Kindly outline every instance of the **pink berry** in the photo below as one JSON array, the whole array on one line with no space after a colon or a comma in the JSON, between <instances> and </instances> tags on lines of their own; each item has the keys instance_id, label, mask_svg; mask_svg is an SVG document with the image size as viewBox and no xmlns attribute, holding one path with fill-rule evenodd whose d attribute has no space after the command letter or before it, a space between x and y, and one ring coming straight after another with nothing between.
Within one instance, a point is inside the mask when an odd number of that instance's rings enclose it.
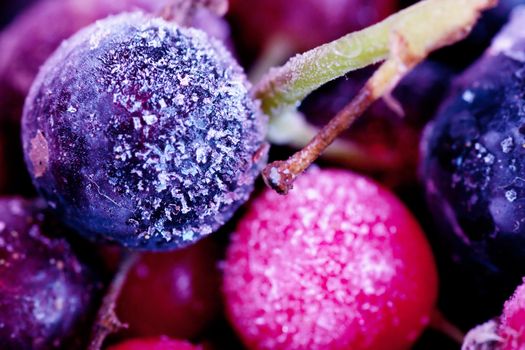
<instances>
[{"instance_id":1,"label":"pink berry","mask_svg":"<svg viewBox=\"0 0 525 350\"><path fill-rule=\"evenodd\" d=\"M521 350L525 349L525 282L516 290L514 294L505 304L502 317L500 318L499 333L500 337L503 338L503 344L500 350Z\"/></svg>"},{"instance_id":2,"label":"pink berry","mask_svg":"<svg viewBox=\"0 0 525 350\"><path fill-rule=\"evenodd\" d=\"M155 336L166 335L178 338L193 338L200 334L218 314L220 309L220 277L216 266L218 255L218 250L214 242L209 239L205 239L185 249L167 253L147 253L143 255L130 272L128 276L117 305L117 313L120 319L129 325L129 332L137 336Z\"/></svg>"},{"instance_id":3,"label":"pink berry","mask_svg":"<svg viewBox=\"0 0 525 350\"><path fill-rule=\"evenodd\" d=\"M335 39L348 33L368 26L386 17L395 10L396 1L390 0L259 0L255 1L243 0L230 0L231 11L234 19L240 26L243 43L252 48L263 48L271 41L278 38L284 39L291 44L298 50L307 50L316 46Z\"/></svg>"},{"instance_id":4,"label":"pink berry","mask_svg":"<svg viewBox=\"0 0 525 350\"><path fill-rule=\"evenodd\" d=\"M525 278L523 284L517 288L512 297L505 303L501 317L493 319L472 329L466 336L461 350L525 350Z\"/></svg>"},{"instance_id":5,"label":"pink berry","mask_svg":"<svg viewBox=\"0 0 525 350\"><path fill-rule=\"evenodd\" d=\"M188 342L180 340L174 340L162 337L164 338L139 339L135 339L126 341L111 347L107 350L203 350L203 346L194 345Z\"/></svg>"},{"instance_id":6,"label":"pink berry","mask_svg":"<svg viewBox=\"0 0 525 350\"><path fill-rule=\"evenodd\" d=\"M322 349L326 350L353 349L393 350L406 349L413 343L429 320L437 295L437 275L431 251L417 222L396 197L367 178L349 172L336 170L312 170L298 179L293 190L285 198L269 190L253 202L246 215L241 219L226 258L224 276L224 291L229 319L249 349Z\"/></svg>"}]
</instances>

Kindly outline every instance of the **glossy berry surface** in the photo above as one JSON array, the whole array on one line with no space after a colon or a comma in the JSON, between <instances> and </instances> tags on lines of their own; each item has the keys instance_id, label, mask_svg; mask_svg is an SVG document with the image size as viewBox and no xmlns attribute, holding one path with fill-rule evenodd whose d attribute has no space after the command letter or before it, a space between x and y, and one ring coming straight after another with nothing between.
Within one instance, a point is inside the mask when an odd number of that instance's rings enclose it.
<instances>
[{"instance_id":1,"label":"glossy berry surface","mask_svg":"<svg viewBox=\"0 0 525 350\"><path fill-rule=\"evenodd\" d=\"M224 291L229 319L249 349L375 349L406 349L413 343L429 320L437 294L437 277L431 251L417 222L394 196L366 178L349 172L333 170L313 170L298 178L293 189L285 198L269 190L253 202L247 213L241 220L228 250L224 273Z\"/></svg>"},{"instance_id":2,"label":"glossy berry surface","mask_svg":"<svg viewBox=\"0 0 525 350\"><path fill-rule=\"evenodd\" d=\"M248 84L241 69L220 43L199 30L179 28L173 24L138 13L108 18L79 32L59 49L43 67L27 99L23 119L23 138L26 161L37 188L66 223L89 238L104 237L129 247L143 249L169 249L187 245L219 228L248 197L265 159L265 119L248 93Z\"/></svg>"},{"instance_id":3,"label":"glossy berry surface","mask_svg":"<svg viewBox=\"0 0 525 350\"><path fill-rule=\"evenodd\" d=\"M429 203L440 229L441 242L449 249L446 253L456 267L449 268L452 274L459 273L458 284L450 289L450 299L458 297L465 309L469 303L473 315L482 312L481 319L486 319L497 312L505 298L514 290L525 273L525 183L522 176L524 170L525 142L525 94L525 65L521 59L525 53L525 32L522 25L525 13L521 12L510 27L495 40L490 51L455 82L454 91L444 103L434 121L429 126L423 147L424 157L422 172ZM463 316L471 313L458 310ZM479 308L479 302L483 302L485 307Z\"/></svg>"},{"instance_id":4,"label":"glossy berry surface","mask_svg":"<svg viewBox=\"0 0 525 350\"><path fill-rule=\"evenodd\" d=\"M180 340L174 340L166 338L155 339L151 338L152 339L138 339L128 340L121 343L117 345L109 347L108 350L203 350L203 346L194 345L188 342Z\"/></svg>"},{"instance_id":5,"label":"glossy berry surface","mask_svg":"<svg viewBox=\"0 0 525 350\"><path fill-rule=\"evenodd\" d=\"M294 50L303 51L336 39L344 35L372 24L384 18L393 12L395 8L395 0L296 0L292 1L270 0L247 1L243 0L230 0L230 10L235 21L239 23L240 28L239 32L243 35L243 42L250 47L263 48L273 40L278 39L284 40L292 46Z\"/></svg>"},{"instance_id":6,"label":"glossy berry surface","mask_svg":"<svg viewBox=\"0 0 525 350\"><path fill-rule=\"evenodd\" d=\"M193 339L201 333L220 312L220 276L217 268L218 258L218 249L213 241L207 238L187 248L168 253L145 253L135 265L129 274L118 301L117 308L117 316L129 326L126 331L136 336L156 336L165 335L180 339Z\"/></svg>"},{"instance_id":7,"label":"glossy berry surface","mask_svg":"<svg viewBox=\"0 0 525 350\"><path fill-rule=\"evenodd\" d=\"M43 207L41 202L33 202L16 198L2 198L0 202L0 349L30 349L34 350L72 348L80 345L76 342L83 332L83 327L87 327L86 318L90 314L94 293L97 289L89 269L78 260L65 240L47 236L42 225L44 221Z\"/></svg>"}]
</instances>

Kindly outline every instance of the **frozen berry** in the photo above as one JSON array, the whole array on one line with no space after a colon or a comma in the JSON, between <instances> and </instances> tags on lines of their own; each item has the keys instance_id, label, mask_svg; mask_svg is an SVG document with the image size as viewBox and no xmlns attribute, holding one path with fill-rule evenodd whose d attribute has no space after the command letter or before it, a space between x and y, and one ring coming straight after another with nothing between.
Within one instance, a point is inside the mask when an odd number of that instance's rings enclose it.
<instances>
[{"instance_id":1,"label":"frozen berry","mask_svg":"<svg viewBox=\"0 0 525 350\"><path fill-rule=\"evenodd\" d=\"M525 284L522 284L515 292L514 294L505 304L502 317L500 318L499 333L500 337L503 338L501 350L514 350L525 349Z\"/></svg>"},{"instance_id":2,"label":"frozen berry","mask_svg":"<svg viewBox=\"0 0 525 350\"><path fill-rule=\"evenodd\" d=\"M494 319L472 329L465 338L462 350L521 350L525 349L525 283L518 287L511 298L505 303L501 317Z\"/></svg>"},{"instance_id":3,"label":"frozen berry","mask_svg":"<svg viewBox=\"0 0 525 350\"><path fill-rule=\"evenodd\" d=\"M170 253L144 253L128 275L117 304L117 316L128 325L127 331L137 336L157 336L164 335L184 339L192 339L199 335L219 313L220 307L220 277L217 268L218 250L213 241L207 238L190 247Z\"/></svg>"},{"instance_id":4,"label":"frozen berry","mask_svg":"<svg viewBox=\"0 0 525 350\"><path fill-rule=\"evenodd\" d=\"M249 349L322 349L326 350L353 349L407 349L415 340L428 322L437 295L437 276L431 251L417 222L398 200L390 193L364 177L348 172L333 170L313 170L300 177L286 198L268 190L253 202L248 212L241 220L228 250L224 273L224 288L227 312L232 323Z\"/></svg>"},{"instance_id":5,"label":"frozen berry","mask_svg":"<svg viewBox=\"0 0 525 350\"><path fill-rule=\"evenodd\" d=\"M525 30L522 24L525 19L525 11L520 11L503 33L498 36L486 54L456 81L452 93L442 106L434 121L429 125L423 145L424 158L422 170L428 201L440 230L440 239L448 248L448 255L455 267L449 269L452 275L459 274L452 288L449 300L461 296L459 308L455 308L460 316L477 315L484 318L497 311L504 299L518 284L525 272L525 182L522 175L525 170L525 115L524 111L525 99ZM482 301L484 308L478 307Z\"/></svg>"},{"instance_id":6,"label":"frozen berry","mask_svg":"<svg viewBox=\"0 0 525 350\"><path fill-rule=\"evenodd\" d=\"M293 46L295 50L303 51L333 40L339 37L372 24L384 18L393 12L395 8L395 0L298 0L294 1L272 0L261 0L255 1L235 0L230 2L232 16L239 25L242 39L246 46L260 49L277 39L284 40Z\"/></svg>"},{"instance_id":7,"label":"frozen berry","mask_svg":"<svg viewBox=\"0 0 525 350\"><path fill-rule=\"evenodd\" d=\"M110 1L102 0L39 0L13 21L0 35L0 93L0 119L4 120L8 118L15 121L20 120L24 99L40 67L59 46L61 42L69 37L82 28L97 20L112 14L139 9L150 12L159 12L163 6L170 4L170 0L114 0ZM199 11L193 24L202 29L208 31L222 39L226 38L228 31L223 20L204 11Z\"/></svg>"},{"instance_id":8,"label":"frozen berry","mask_svg":"<svg viewBox=\"0 0 525 350\"><path fill-rule=\"evenodd\" d=\"M0 193L27 193L31 186L24 165L18 160L23 159L19 136L19 128L24 100L40 67L62 42L83 27L109 15L140 8L146 11L159 12L162 7L169 4L170 0L38 0L0 33L0 129L2 133L7 129L8 137L1 136L7 148L0 148L0 158L10 158L8 167L1 167L6 179L0 179ZM204 9L199 9L190 24L202 29L223 40L228 37L228 26L224 20ZM29 0L6 1L19 5ZM3 12L0 8L0 17Z\"/></svg>"},{"instance_id":9,"label":"frozen berry","mask_svg":"<svg viewBox=\"0 0 525 350\"><path fill-rule=\"evenodd\" d=\"M16 198L2 198L0 202L0 348L5 349L49 349L78 348L78 338L88 326L85 322L91 313L93 294L98 288L89 269L76 258L70 247L64 240L47 236L43 225L44 221L43 203L37 201L33 202Z\"/></svg>"},{"instance_id":10,"label":"frozen berry","mask_svg":"<svg viewBox=\"0 0 525 350\"><path fill-rule=\"evenodd\" d=\"M251 99L244 73L220 42L195 29L180 28L173 24L138 13L111 17L86 28L67 41L42 68L26 101L23 119L23 138L26 161L37 188L68 225L90 238L103 237L133 248L148 249L166 249L184 246L218 229L248 197L265 160L265 117L261 114L258 104Z\"/></svg>"},{"instance_id":11,"label":"frozen berry","mask_svg":"<svg viewBox=\"0 0 525 350\"><path fill-rule=\"evenodd\" d=\"M188 342L180 340L173 340L165 338L156 339L150 338L152 339L138 339L128 340L121 343L117 345L109 347L108 350L203 350L203 347L198 345L194 345Z\"/></svg>"}]
</instances>

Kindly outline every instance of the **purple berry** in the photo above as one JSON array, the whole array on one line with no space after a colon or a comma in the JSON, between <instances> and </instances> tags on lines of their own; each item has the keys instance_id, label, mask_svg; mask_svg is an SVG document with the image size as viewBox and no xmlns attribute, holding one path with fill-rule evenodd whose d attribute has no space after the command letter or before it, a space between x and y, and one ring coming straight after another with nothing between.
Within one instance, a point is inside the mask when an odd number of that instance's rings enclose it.
<instances>
[{"instance_id":1,"label":"purple berry","mask_svg":"<svg viewBox=\"0 0 525 350\"><path fill-rule=\"evenodd\" d=\"M63 348L66 344L78 346L78 336L86 326L85 321L90 311L96 286L93 282L91 272L75 256L65 240L50 237L45 234L50 231L44 225L43 203L39 201L33 202L16 198L2 198L0 202L0 348L5 349L30 349L34 350Z\"/></svg>"},{"instance_id":2,"label":"purple berry","mask_svg":"<svg viewBox=\"0 0 525 350\"><path fill-rule=\"evenodd\" d=\"M243 71L220 43L199 30L180 28L173 24L138 13L111 17L86 28L64 43L43 67L26 101L23 118L23 138L26 161L37 188L66 223L89 238L104 237L132 248L149 249L166 249L184 246L218 229L248 197L265 160L265 118L249 95L247 82Z\"/></svg>"},{"instance_id":3,"label":"purple berry","mask_svg":"<svg viewBox=\"0 0 525 350\"><path fill-rule=\"evenodd\" d=\"M138 9L154 13L160 12L163 7L171 3L171 0L42 0L35 1L34 4L22 13L0 33L0 131L5 147L0 148L0 166L6 157L8 166L1 166L0 193L27 193L30 188L30 181L22 161L23 157L19 137L20 122L24 100L40 67L59 46L62 41L96 20L112 14ZM204 30L221 40L227 40L229 33L227 23L221 18L204 9L198 9L190 24ZM17 0L13 2L19 5L29 0ZM3 12L0 7L0 17Z\"/></svg>"},{"instance_id":4,"label":"purple berry","mask_svg":"<svg viewBox=\"0 0 525 350\"><path fill-rule=\"evenodd\" d=\"M424 154L422 169L428 200L441 233L440 238L447 251L450 262L445 279L455 276L452 283L443 283L451 287L444 300L458 300L462 307L456 310L460 318L484 319L497 312L504 299L519 283L525 271L525 183L523 179L525 148L525 94L525 31L522 25L525 15L525 11L521 11L506 30L497 37L485 55L456 81L452 93L442 106L434 121L429 125L423 146ZM478 307L482 301L484 308Z\"/></svg>"},{"instance_id":5,"label":"purple berry","mask_svg":"<svg viewBox=\"0 0 525 350\"><path fill-rule=\"evenodd\" d=\"M59 46L61 42L69 37L82 28L100 19L112 14L140 9L153 13L159 12L165 5L170 4L170 0L62 0L39 0L13 21L0 35L0 94L0 119L6 118L18 122L20 118L24 100L40 67ZM193 21L192 25L202 29L222 40L226 39L228 35L227 26L223 20L204 10L199 10Z\"/></svg>"}]
</instances>

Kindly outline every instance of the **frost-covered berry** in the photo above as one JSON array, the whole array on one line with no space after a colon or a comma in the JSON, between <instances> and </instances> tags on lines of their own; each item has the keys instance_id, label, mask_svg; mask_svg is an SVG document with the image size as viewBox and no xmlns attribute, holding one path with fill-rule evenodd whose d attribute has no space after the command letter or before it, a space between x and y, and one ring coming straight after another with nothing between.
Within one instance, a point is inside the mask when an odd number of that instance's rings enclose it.
<instances>
[{"instance_id":1,"label":"frost-covered berry","mask_svg":"<svg viewBox=\"0 0 525 350\"><path fill-rule=\"evenodd\" d=\"M135 339L125 341L114 346L109 347L108 350L203 350L203 347L198 345L194 345L188 342L180 340L174 340L166 338L154 339L155 338Z\"/></svg>"},{"instance_id":2,"label":"frost-covered berry","mask_svg":"<svg viewBox=\"0 0 525 350\"><path fill-rule=\"evenodd\" d=\"M86 28L64 43L42 68L26 101L23 118L23 142L27 163L37 189L67 224L90 238L103 237L133 248L150 249L168 249L186 245L218 229L248 197L265 160L265 118L249 95L244 73L220 42L195 29L179 28L174 24L139 13L132 13L108 18Z\"/></svg>"},{"instance_id":3,"label":"frost-covered berry","mask_svg":"<svg viewBox=\"0 0 525 350\"><path fill-rule=\"evenodd\" d=\"M428 126L422 147L423 151L422 172L428 201L439 230L439 240L445 248L444 260L450 260L450 273L445 278L455 277L446 299L449 304L454 299L461 307L447 307L460 318L472 322L489 317L498 311L504 300L520 282L525 273L525 182L523 175L525 168L525 48L525 10L516 13L509 25L497 36L489 51L454 82L452 92L442 105L433 122Z\"/></svg>"},{"instance_id":4,"label":"frost-covered berry","mask_svg":"<svg viewBox=\"0 0 525 350\"><path fill-rule=\"evenodd\" d=\"M474 328L468 333L462 346L462 350L525 350L525 279L524 283L518 287L511 298L505 303L501 317L494 319Z\"/></svg>"},{"instance_id":5,"label":"frost-covered berry","mask_svg":"<svg viewBox=\"0 0 525 350\"><path fill-rule=\"evenodd\" d=\"M89 268L78 260L65 240L51 237L52 230L44 224L43 202L37 201L29 201L18 198L1 198L0 203L0 349L27 349L38 350L49 349L80 348L79 339L89 327L86 322L93 306L94 296L99 288Z\"/></svg>"},{"instance_id":6,"label":"frost-covered berry","mask_svg":"<svg viewBox=\"0 0 525 350\"><path fill-rule=\"evenodd\" d=\"M0 120L9 119L18 122L21 116L23 102L40 67L59 46L61 42L69 37L82 28L94 22L111 14L141 9L147 12L157 13L165 6L171 4L172 0L38 0L23 12L8 26L0 34L0 99ZM191 25L200 28L222 40L227 38L228 34L227 26L223 20L205 10L199 10Z\"/></svg>"},{"instance_id":7,"label":"frost-covered berry","mask_svg":"<svg viewBox=\"0 0 525 350\"><path fill-rule=\"evenodd\" d=\"M20 121L25 98L40 67L59 46L62 41L96 20L112 14L138 9L154 13L159 12L162 7L174 2L171 0L31 0L34 4L25 10L8 26L0 32L0 129L2 146L0 146L0 193L27 193L31 186L22 160L23 156L19 136ZM191 26L199 28L223 40L229 37L228 26L224 20L204 9L198 9L190 22ZM10 7L18 7L30 2L30 0L4 1ZM0 2L0 18L4 14L3 9L4 2ZM3 158L7 159L8 166L3 166Z\"/></svg>"},{"instance_id":8,"label":"frost-covered berry","mask_svg":"<svg viewBox=\"0 0 525 350\"><path fill-rule=\"evenodd\" d=\"M351 349L396 350L407 349L414 342L429 319L437 295L437 277L431 251L417 222L394 196L366 178L348 172L333 170L313 170L298 178L289 194L284 198L269 190L253 202L248 212L241 220L228 250L224 273L224 291L229 319L249 349L311 349L336 350Z\"/></svg>"},{"instance_id":9,"label":"frost-covered berry","mask_svg":"<svg viewBox=\"0 0 525 350\"><path fill-rule=\"evenodd\" d=\"M522 284L515 292L513 296L505 303L503 313L500 319L499 332L500 337L503 339L503 344L500 350L521 350L525 349L525 284Z\"/></svg>"}]
</instances>

